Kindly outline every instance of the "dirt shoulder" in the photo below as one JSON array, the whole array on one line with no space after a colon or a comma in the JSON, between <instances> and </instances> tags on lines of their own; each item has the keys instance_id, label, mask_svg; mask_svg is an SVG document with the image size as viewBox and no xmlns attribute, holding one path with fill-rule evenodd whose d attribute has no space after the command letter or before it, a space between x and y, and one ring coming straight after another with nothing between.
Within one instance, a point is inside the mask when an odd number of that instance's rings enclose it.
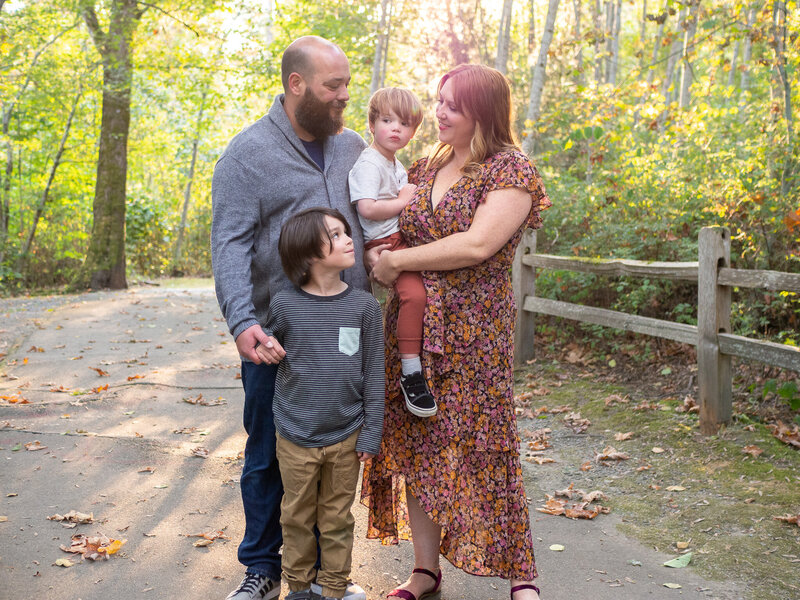
<instances>
[{"instance_id":1,"label":"dirt shoulder","mask_svg":"<svg viewBox=\"0 0 800 600\"><path fill-rule=\"evenodd\" d=\"M241 427L242 393L236 352L209 285L189 288L145 288L40 299L27 306L0 300L3 329L15 332L0 370L0 571L8 597L84 600L182 597L189 588L196 597L223 599L243 575L235 551L245 529L238 486L245 435ZM519 392L532 394L519 425L527 449L526 431L550 427L550 448L543 451L554 463L523 462L541 587L547 600L590 598L598 600L700 598L724 600L791 597L799 530L770 518L791 510L785 484L797 486L797 455L776 444L762 430L747 431L736 426L711 441L699 438L693 416L677 414L668 400L646 394L642 386L602 383L597 373L550 362L519 371ZM353 576L373 598L381 598L406 577L412 566L411 543L388 547L365 539L366 509L357 504ZM610 512L589 521L537 512L549 493L570 487L605 492ZM445 563L443 600L499 600L507 597L507 583L498 579L470 577ZM118 553L106 561L93 562L62 551L76 533L127 540ZM616 443L631 459L580 470L622 430L636 432L630 441ZM568 405L592 421L585 433L575 433L562 422L565 414L534 410ZM677 541L687 541L695 555L689 568L669 569L662 564L677 555ZM69 528L47 518L73 510L92 515L92 522ZM223 532L211 545L195 547L193 534ZM766 451L757 459L740 453L743 443L756 443ZM631 404L650 399L659 409L632 412ZM604 400L614 393L631 401L606 407ZM62 558L71 558L75 566L54 566ZM685 487L682 492L666 492L671 484ZM658 444L666 451L656 456L650 450Z\"/></svg>"},{"instance_id":2,"label":"dirt shoulder","mask_svg":"<svg viewBox=\"0 0 800 600\"><path fill-rule=\"evenodd\" d=\"M609 498L598 503L611 509L609 515L598 515L598 520L616 516L615 529L656 550L678 557L691 551L691 567L711 580L744 584L752 598L782 600L800 596L797 574L800 563L800 526L779 521L773 517L800 514L800 452L777 440L765 426L743 417L710 438L700 434L697 413L684 411L696 393L691 376L668 369L642 368L643 379L635 382L627 369L616 376L607 365L592 368L545 358L518 372L517 394L521 413L535 417L528 427L521 427L523 440L528 440L528 461L535 466L534 484L553 495L556 490L600 490ZM538 451L536 430L549 429L549 449ZM602 459L617 454L627 459ZM552 457L556 462L536 463Z\"/></svg>"}]
</instances>

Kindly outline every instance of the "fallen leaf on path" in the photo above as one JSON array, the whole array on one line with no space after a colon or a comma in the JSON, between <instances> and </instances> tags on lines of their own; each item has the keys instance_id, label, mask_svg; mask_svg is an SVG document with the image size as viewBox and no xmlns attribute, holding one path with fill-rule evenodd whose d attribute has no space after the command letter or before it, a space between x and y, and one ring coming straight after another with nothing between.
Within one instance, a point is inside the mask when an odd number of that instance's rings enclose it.
<instances>
[{"instance_id":1,"label":"fallen leaf on path","mask_svg":"<svg viewBox=\"0 0 800 600\"><path fill-rule=\"evenodd\" d=\"M589 461L583 463L580 467L580 471L587 471L591 470L593 466L591 462Z\"/></svg>"},{"instance_id":2,"label":"fallen leaf on path","mask_svg":"<svg viewBox=\"0 0 800 600\"><path fill-rule=\"evenodd\" d=\"M572 412L564 417L564 422L566 426L573 430L574 433L584 433L592 423L589 419L582 418L579 412Z\"/></svg>"},{"instance_id":3,"label":"fallen leaf on path","mask_svg":"<svg viewBox=\"0 0 800 600\"><path fill-rule=\"evenodd\" d=\"M536 456L532 456L527 460L530 461L535 462L540 465L547 463L553 463L556 461L555 460L549 457Z\"/></svg>"},{"instance_id":4,"label":"fallen leaf on path","mask_svg":"<svg viewBox=\"0 0 800 600\"><path fill-rule=\"evenodd\" d=\"M136 375L129 376L127 377L127 381L131 381L141 379L145 377L145 375L139 374L134 374Z\"/></svg>"},{"instance_id":5,"label":"fallen leaf on path","mask_svg":"<svg viewBox=\"0 0 800 600\"><path fill-rule=\"evenodd\" d=\"M646 400L644 400L638 404L633 407L633 410L639 411L652 410L657 410L661 407L656 403L652 403Z\"/></svg>"},{"instance_id":6,"label":"fallen leaf on path","mask_svg":"<svg viewBox=\"0 0 800 600\"><path fill-rule=\"evenodd\" d=\"M664 562L663 565L664 566L672 568L682 568L688 566L691 560L693 553L689 552L674 559Z\"/></svg>"},{"instance_id":7,"label":"fallen leaf on path","mask_svg":"<svg viewBox=\"0 0 800 600\"><path fill-rule=\"evenodd\" d=\"M0 516L0 522L6 522L8 521L8 517L6 516Z\"/></svg>"},{"instance_id":8,"label":"fallen leaf on path","mask_svg":"<svg viewBox=\"0 0 800 600\"><path fill-rule=\"evenodd\" d=\"M680 589L683 587L679 584L673 583L664 583L663 586L668 588L671 589Z\"/></svg>"},{"instance_id":9,"label":"fallen leaf on path","mask_svg":"<svg viewBox=\"0 0 800 600\"><path fill-rule=\"evenodd\" d=\"M209 453L208 449L202 446L197 446L191 450L191 455L203 458L208 458Z\"/></svg>"},{"instance_id":10,"label":"fallen leaf on path","mask_svg":"<svg viewBox=\"0 0 800 600\"><path fill-rule=\"evenodd\" d=\"M99 376L104 377L109 376L109 373L99 368L93 367L87 367L90 369L94 371L96 371Z\"/></svg>"},{"instance_id":11,"label":"fallen leaf on path","mask_svg":"<svg viewBox=\"0 0 800 600\"><path fill-rule=\"evenodd\" d=\"M56 560L53 564L55 566L60 566L66 568L72 567L76 564L66 558L61 558Z\"/></svg>"},{"instance_id":12,"label":"fallen leaf on path","mask_svg":"<svg viewBox=\"0 0 800 600\"><path fill-rule=\"evenodd\" d=\"M96 387L91 390L94 393L98 393L102 391L108 390L109 384L104 384L106 385Z\"/></svg>"},{"instance_id":13,"label":"fallen leaf on path","mask_svg":"<svg viewBox=\"0 0 800 600\"><path fill-rule=\"evenodd\" d=\"M600 499L607 499L607 496L599 490L588 493L581 490L575 490L572 483L568 488L554 492L554 495L546 494L546 501L544 506L537 508L537 511L556 516L562 515L574 519L592 519L601 514L606 514L610 512L610 508L599 505L593 505L592 503ZM571 499L573 495L581 495L582 501L578 503L569 504L568 499ZM567 499L560 499L555 496L565 496Z\"/></svg>"},{"instance_id":14,"label":"fallen leaf on path","mask_svg":"<svg viewBox=\"0 0 800 600\"><path fill-rule=\"evenodd\" d=\"M604 403L606 407L609 407L619 403L620 404L628 404L631 400L626 396L622 396L618 394L612 394L605 398Z\"/></svg>"},{"instance_id":15,"label":"fallen leaf on path","mask_svg":"<svg viewBox=\"0 0 800 600\"><path fill-rule=\"evenodd\" d=\"M596 462L604 461L609 460L627 460L631 457L626 453L618 451L612 446L606 446L600 453L596 454L595 459Z\"/></svg>"},{"instance_id":16,"label":"fallen leaf on path","mask_svg":"<svg viewBox=\"0 0 800 600\"><path fill-rule=\"evenodd\" d=\"M685 487L678 485L671 485L673 486L669 486L665 489L668 491L685 491L686 489Z\"/></svg>"},{"instance_id":17,"label":"fallen leaf on path","mask_svg":"<svg viewBox=\"0 0 800 600\"><path fill-rule=\"evenodd\" d=\"M614 437L616 441L626 441L632 439L634 432L624 432L626 433L617 432Z\"/></svg>"},{"instance_id":18,"label":"fallen leaf on path","mask_svg":"<svg viewBox=\"0 0 800 600\"><path fill-rule=\"evenodd\" d=\"M31 441L23 445L29 451L37 451L42 450L47 448L47 446L43 446L39 440Z\"/></svg>"},{"instance_id":19,"label":"fallen leaf on path","mask_svg":"<svg viewBox=\"0 0 800 600\"><path fill-rule=\"evenodd\" d=\"M216 539L230 539L224 534L224 530L218 530L216 531L212 531L194 534L184 534L188 537L198 537L202 539L193 543L193 547L203 547L211 545Z\"/></svg>"},{"instance_id":20,"label":"fallen leaf on path","mask_svg":"<svg viewBox=\"0 0 800 600\"><path fill-rule=\"evenodd\" d=\"M59 387L53 387L48 391L55 393L66 393L72 391L68 388L62 385L57 386Z\"/></svg>"},{"instance_id":21,"label":"fallen leaf on path","mask_svg":"<svg viewBox=\"0 0 800 600\"><path fill-rule=\"evenodd\" d=\"M136 472L140 473L153 473L155 470L155 468L150 466L141 469Z\"/></svg>"},{"instance_id":22,"label":"fallen leaf on path","mask_svg":"<svg viewBox=\"0 0 800 600\"><path fill-rule=\"evenodd\" d=\"M28 352L44 353L45 352L44 348L40 347L34 346L29 347Z\"/></svg>"},{"instance_id":23,"label":"fallen leaf on path","mask_svg":"<svg viewBox=\"0 0 800 600\"><path fill-rule=\"evenodd\" d=\"M191 434L197 431L199 429L196 427L185 427L178 429L174 429L173 432L175 434Z\"/></svg>"},{"instance_id":24,"label":"fallen leaf on path","mask_svg":"<svg viewBox=\"0 0 800 600\"><path fill-rule=\"evenodd\" d=\"M654 453L659 454L664 452L666 451L662 448L658 447L653 447L651 451Z\"/></svg>"},{"instance_id":25,"label":"fallen leaf on path","mask_svg":"<svg viewBox=\"0 0 800 600\"><path fill-rule=\"evenodd\" d=\"M89 524L94 522L93 513L82 513L72 510L64 515L57 514L47 517L48 520L63 522L64 521L77 524Z\"/></svg>"},{"instance_id":26,"label":"fallen leaf on path","mask_svg":"<svg viewBox=\"0 0 800 600\"><path fill-rule=\"evenodd\" d=\"M791 428L780 421L776 424L771 424L768 426L773 435L781 441L796 448L800 448L800 426L794 424Z\"/></svg>"},{"instance_id":27,"label":"fallen leaf on path","mask_svg":"<svg viewBox=\"0 0 800 600\"><path fill-rule=\"evenodd\" d=\"M565 550L564 546L560 544L553 544L548 548L552 551L557 552L561 552Z\"/></svg>"},{"instance_id":28,"label":"fallen leaf on path","mask_svg":"<svg viewBox=\"0 0 800 600\"><path fill-rule=\"evenodd\" d=\"M689 544L689 542L676 542L676 548L682 550L688 548Z\"/></svg>"},{"instance_id":29,"label":"fallen leaf on path","mask_svg":"<svg viewBox=\"0 0 800 600\"><path fill-rule=\"evenodd\" d=\"M637 468L636 471L639 472L648 470L652 467L648 463Z\"/></svg>"},{"instance_id":30,"label":"fallen leaf on path","mask_svg":"<svg viewBox=\"0 0 800 600\"><path fill-rule=\"evenodd\" d=\"M99 533L91 537L83 534L72 535L70 548L63 545L59 546L63 551L80 554L84 558L92 560L107 560L109 556L116 553L127 540L116 540L108 537Z\"/></svg>"},{"instance_id":31,"label":"fallen leaf on path","mask_svg":"<svg viewBox=\"0 0 800 600\"><path fill-rule=\"evenodd\" d=\"M794 524L800 527L800 512L796 515L792 515L788 514L783 516L773 516L773 519L791 524Z\"/></svg>"},{"instance_id":32,"label":"fallen leaf on path","mask_svg":"<svg viewBox=\"0 0 800 600\"><path fill-rule=\"evenodd\" d=\"M765 451L756 445L747 445L742 448L742 452L750 455L756 458Z\"/></svg>"},{"instance_id":33,"label":"fallen leaf on path","mask_svg":"<svg viewBox=\"0 0 800 600\"><path fill-rule=\"evenodd\" d=\"M11 396L5 395L0 395L0 399L4 400L11 404L29 404L30 402L18 392Z\"/></svg>"},{"instance_id":34,"label":"fallen leaf on path","mask_svg":"<svg viewBox=\"0 0 800 600\"><path fill-rule=\"evenodd\" d=\"M207 400L203 397L202 392L195 397L184 397L183 401L193 405L212 406L222 405L226 404L226 401L220 397L212 401Z\"/></svg>"},{"instance_id":35,"label":"fallen leaf on path","mask_svg":"<svg viewBox=\"0 0 800 600\"><path fill-rule=\"evenodd\" d=\"M684 399L683 404L675 409L676 412L695 413L700 413L700 408L693 397L688 394Z\"/></svg>"}]
</instances>

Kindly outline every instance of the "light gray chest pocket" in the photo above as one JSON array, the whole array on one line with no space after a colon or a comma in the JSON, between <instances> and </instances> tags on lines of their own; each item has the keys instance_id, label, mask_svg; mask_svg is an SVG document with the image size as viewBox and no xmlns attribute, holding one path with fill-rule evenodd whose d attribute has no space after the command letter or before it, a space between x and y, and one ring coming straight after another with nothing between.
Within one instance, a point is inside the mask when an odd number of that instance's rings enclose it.
<instances>
[{"instance_id":1,"label":"light gray chest pocket","mask_svg":"<svg viewBox=\"0 0 800 600\"><path fill-rule=\"evenodd\" d=\"M350 327L339 327L339 351L349 356L353 355L359 350L360 338L360 328Z\"/></svg>"}]
</instances>

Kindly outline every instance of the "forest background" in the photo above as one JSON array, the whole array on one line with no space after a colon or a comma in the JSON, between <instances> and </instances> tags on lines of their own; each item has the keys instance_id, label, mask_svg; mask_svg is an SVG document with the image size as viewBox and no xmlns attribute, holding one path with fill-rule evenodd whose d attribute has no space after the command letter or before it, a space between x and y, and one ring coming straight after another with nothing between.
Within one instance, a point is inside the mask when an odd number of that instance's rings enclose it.
<instances>
[{"instance_id":1,"label":"forest background","mask_svg":"<svg viewBox=\"0 0 800 600\"><path fill-rule=\"evenodd\" d=\"M225 1L197 0L0 0L0 294L62 288L125 287L129 280L175 275L210 275L211 181L214 163L234 134L264 114L280 89L280 53L293 38L313 33L338 42L350 59L352 79L346 125L366 135L366 104L372 90L385 85L408 86L430 107L416 137L400 156L406 165L426 153L437 136L433 112L438 78L456 63L481 62L504 71L512 84L516 130L522 145L540 169L553 202L537 240L539 253L665 261L696 261L699 228L721 224L732 230L732 266L800 272L800 155L796 121L800 20L797 2L778 0L416 0L247 0ZM684 283L602 278L586 274L542 271L536 294L695 324L697 288ZM800 301L795 295L741 291L734 296L734 332L797 345Z\"/></svg>"}]
</instances>

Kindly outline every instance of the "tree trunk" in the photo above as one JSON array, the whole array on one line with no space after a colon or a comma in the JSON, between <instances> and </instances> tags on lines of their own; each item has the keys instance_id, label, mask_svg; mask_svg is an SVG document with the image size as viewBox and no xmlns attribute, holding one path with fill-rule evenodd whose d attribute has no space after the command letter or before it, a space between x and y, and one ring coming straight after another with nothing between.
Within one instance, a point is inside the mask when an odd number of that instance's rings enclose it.
<instances>
[{"instance_id":1,"label":"tree trunk","mask_svg":"<svg viewBox=\"0 0 800 600\"><path fill-rule=\"evenodd\" d=\"M506 75L509 55L511 31L511 26L512 8L513 0L504 0L498 32L497 51L495 63L495 69Z\"/></svg>"},{"instance_id":2,"label":"tree trunk","mask_svg":"<svg viewBox=\"0 0 800 600\"><path fill-rule=\"evenodd\" d=\"M32 224L27 238L25 244L20 253L17 260L17 271L21 270L30 252L33 242L38 224L46 206L50 191L66 145L76 111L83 93L82 81L78 81L78 89L73 100L72 106L65 125L64 130L51 167L46 185L43 191L38 205L36 209Z\"/></svg>"},{"instance_id":3,"label":"tree trunk","mask_svg":"<svg viewBox=\"0 0 800 600\"><path fill-rule=\"evenodd\" d=\"M581 0L573 0L575 19L574 38L577 49L576 62L576 82L580 85L585 85L585 78L583 62L583 41L581 38Z\"/></svg>"},{"instance_id":4,"label":"tree trunk","mask_svg":"<svg viewBox=\"0 0 800 600\"><path fill-rule=\"evenodd\" d=\"M604 32L604 28L601 24L603 11L602 7L601 0L595 0L594 25L593 54L594 52L594 74L595 82L599 85L603 83L604 70L603 69L603 60L602 43L605 38Z\"/></svg>"},{"instance_id":5,"label":"tree trunk","mask_svg":"<svg viewBox=\"0 0 800 600\"><path fill-rule=\"evenodd\" d=\"M609 1L607 5L607 30L608 34L607 43L607 50L608 56L606 66L606 82L616 86L616 80L618 67L619 45L619 36L621 24L621 0Z\"/></svg>"},{"instance_id":6,"label":"tree trunk","mask_svg":"<svg viewBox=\"0 0 800 600\"><path fill-rule=\"evenodd\" d=\"M647 0L642 0L642 15L639 35L640 35L638 51L640 60L639 65L640 73L638 78L640 81L646 65L645 54L646 41L647 7Z\"/></svg>"},{"instance_id":7,"label":"tree trunk","mask_svg":"<svg viewBox=\"0 0 800 600\"><path fill-rule=\"evenodd\" d=\"M126 289L125 228L127 161L127 148L130 120L130 102L132 79L132 43L134 31L142 14L137 8L137 0L113 0L110 9L110 21L108 31L104 32L99 25L92 0L83 0L80 10L103 62L102 116L97 165L97 175L93 205L93 221L90 242L85 261L72 284L73 288L103 288Z\"/></svg>"},{"instance_id":8,"label":"tree trunk","mask_svg":"<svg viewBox=\"0 0 800 600\"><path fill-rule=\"evenodd\" d=\"M773 34L775 58L775 66L782 94L784 107L784 116L786 123L786 137L784 167L781 176L781 196L785 198L791 188L791 177L793 169L793 163L792 152L794 132L791 96L791 84L786 71L786 62L785 49L787 12L785 0L775 0L773 6Z\"/></svg>"},{"instance_id":9,"label":"tree trunk","mask_svg":"<svg viewBox=\"0 0 800 600\"><path fill-rule=\"evenodd\" d=\"M390 17L391 5L391 0L381 0L381 12L376 39L370 90L371 94L384 86L385 80L385 56L388 50L388 34L387 30Z\"/></svg>"},{"instance_id":10,"label":"tree trunk","mask_svg":"<svg viewBox=\"0 0 800 600\"><path fill-rule=\"evenodd\" d=\"M530 0L530 7L528 29L528 55L533 56L534 49L535 45L535 0Z\"/></svg>"},{"instance_id":11,"label":"tree trunk","mask_svg":"<svg viewBox=\"0 0 800 600\"><path fill-rule=\"evenodd\" d=\"M756 5L755 3L748 8L747 19L747 32L743 40L742 63L742 71L740 83L740 105L744 96L744 92L749 88L749 73L752 50L752 32L756 17Z\"/></svg>"},{"instance_id":12,"label":"tree trunk","mask_svg":"<svg viewBox=\"0 0 800 600\"><path fill-rule=\"evenodd\" d=\"M735 76L738 64L738 58L740 50L740 40L737 39L734 44L730 68L728 75L727 87L734 87L735 83Z\"/></svg>"},{"instance_id":13,"label":"tree trunk","mask_svg":"<svg viewBox=\"0 0 800 600\"><path fill-rule=\"evenodd\" d=\"M682 42L680 34L683 27L686 11L684 6L680 12L677 19L677 25L675 31L675 38L669 50L665 75L662 84L661 92L664 97L667 104L669 104L670 96L670 88L672 87L675 73L675 69L682 46Z\"/></svg>"},{"instance_id":14,"label":"tree trunk","mask_svg":"<svg viewBox=\"0 0 800 600\"><path fill-rule=\"evenodd\" d=\"M191 196L191 192L202 128L202 121L207 95L207 90L204 90L201 99L200 107L197 118L195 133L192 145L192 152L188 175L184 193L184 199L176 243L173 255L173 259L172 272L173 276L181 274L181 258L182 248Z\"/></svg>"},{"instance_id":15,"label":"tree trunk","mask_svg":"<svg viewBox=\"0 0 800 600\"><path fill-rule=\"evenodd\" d=\"M692 0L690 8L690 13L686 24L684 36L682 59L683 64L681 82L679 105L680 109L687 109L690 102L690 88L693 77L693 72L691 62L689 58L689 53L696 30L699 10L700 0Z\"/></svg>"},{"instance_id":16,"label":"tree trunk","mask_svg":"<svg viewBox=\"0 0 800 600\"><path fill-rule=\"evenodd\" d=\"M540 114L541 100L546 72L548 51L554 35L554 24L558 8L559 0L549 0L547 15L539 52L538 60L533 70L529 104L526 116L526 128L528 135L524 138L523 149L526 154L530 154L534 149L536 127Z\"/></svg>"}]
</instances>

